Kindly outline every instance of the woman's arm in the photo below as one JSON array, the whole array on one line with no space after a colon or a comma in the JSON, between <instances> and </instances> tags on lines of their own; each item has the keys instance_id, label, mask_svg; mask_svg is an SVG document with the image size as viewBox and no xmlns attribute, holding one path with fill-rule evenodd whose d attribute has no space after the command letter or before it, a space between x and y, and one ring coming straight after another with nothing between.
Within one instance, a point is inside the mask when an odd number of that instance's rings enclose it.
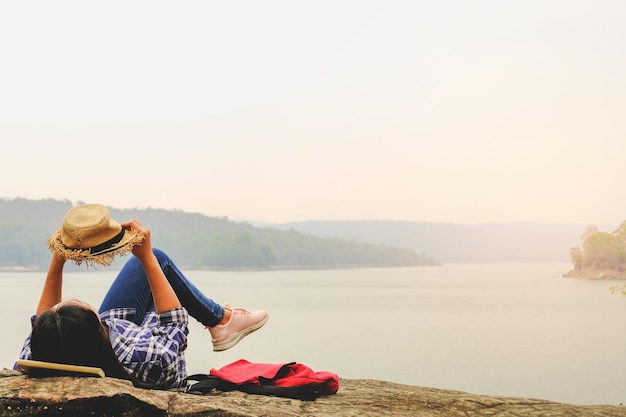
<instances>
[{"instance_id":1,"label":"woman's arm","mask_svg":"<svg viewBox=\"0 0 626 417\"><path fill-rule=\"evenodd\" d=\"M165 276L152 249L150 235L150 231L142 223L137 220L132 220L129 222L123 223L122 227L129 229L133 229L144 236L143 242L139 245L134 246L132 250L133 255L137 257L142 264L147 275L155 306L155 310L158 314L181 306L179 299Z\"/></svg>"},{"instance_id":2,"label":"woman's arm","mask_svg":"<svg viewBox=\"0 0 626 417\"><path fill-rule=\"evenodd\" d=\"M60 258L56 255L53 255L50 264L36 313L37 316L48 310L55 305L61 302L62 298L62 281L63 275L62 275L65 259Z\"/></svg>"}]
</instances>

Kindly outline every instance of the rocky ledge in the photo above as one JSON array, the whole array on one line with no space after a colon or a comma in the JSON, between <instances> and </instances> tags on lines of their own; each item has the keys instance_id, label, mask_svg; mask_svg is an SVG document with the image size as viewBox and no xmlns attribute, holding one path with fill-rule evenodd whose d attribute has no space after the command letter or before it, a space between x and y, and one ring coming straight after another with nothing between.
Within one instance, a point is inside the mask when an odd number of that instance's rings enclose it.
<instances>
[{"instance_id":1,"label":"rocky ledge","mask_svg":"<svg viewBox=\"0 0 626 417\"><path fill-rule=\"evenodd\" d=\"M204 395L186 394L180 392L139 389L124 381L110 378L90 378L62 377L34 379L13 371L0 371L0 416L92 416L96 417L129 416L137 417L148 416L193 417L206 416L240 417L263 416L269 417L280 416L424 416L481 416L518 417L547 416L558 417L587 416L591 417L626 416L626 407L605 405L579 406L536 399L477 395L462 392L419 387L372 380L341 379L339 393L312 401L304 401L258 395L245 394L237 391Z\"/></svg>"}]
</instances>

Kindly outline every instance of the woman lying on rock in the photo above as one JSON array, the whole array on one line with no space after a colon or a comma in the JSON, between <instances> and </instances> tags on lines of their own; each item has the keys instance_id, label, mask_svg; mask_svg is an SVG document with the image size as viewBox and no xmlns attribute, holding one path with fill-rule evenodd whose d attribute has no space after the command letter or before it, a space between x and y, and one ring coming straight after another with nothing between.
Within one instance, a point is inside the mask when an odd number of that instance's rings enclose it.
<instances>
[{"instance_id":1,"label":"woman lying on rock","mask_svg":"<svg viewBox=\"0 0 626 417\"><path fill-rule=\"evenodd\" d=\"M214 352L231 348L247 335L263 326L269 317L264 309L252 312L219 304L207 297L190 282L163 251L152 248L150 232L139 220L133 220L121 224L110 218L108 208L98 204L85 204L71 208L65 215L62 226L50 239L48 243L53 255L36 313L32 318L32 331L26 340L19 359L78 365L100 368L109 376L131 380L137 386L167 389L180 386L187 375L184 352L187 345L188 313L208 328L211 334ZM98 310L76 299L62 300L62 274L64 265L68 260L78 263L110 265L115 256L130 252L134 255L124 265L109 289Z\"/></svg>"}]
</instances>

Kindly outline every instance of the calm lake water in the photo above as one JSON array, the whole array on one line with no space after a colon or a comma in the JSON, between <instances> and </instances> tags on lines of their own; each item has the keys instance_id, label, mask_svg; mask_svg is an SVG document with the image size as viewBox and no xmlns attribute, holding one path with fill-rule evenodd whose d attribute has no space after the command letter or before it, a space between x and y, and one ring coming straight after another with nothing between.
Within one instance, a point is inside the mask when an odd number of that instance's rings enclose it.
<instances>
[{"instance_id":1,"label":"calm lake water","mask_svg":"<svg viewBox=\"0 0 626 417\"><path fill-rule=\"evenodd\" d=\"M217 301L250 309L267 308L271 318L263 329L251 335L230 351L212 352L209 333L197 322L192 323L187 354L189 373L205 372L242 358L255 362L278 363L293 361L304 363L316 370L332 371L345 378L372 378L414 385L457 390L480 394L528 397L578 404L626 404L626 298L610 294L609 287L618 282L569 279L560 276L570 268L569 263L523 263L519 264L457 264L435 267L298 271L226 272L191 271L187 274L200 288ZM29 330L29 318L37 304L45 273L6 273L0 273L0 306L3 317L3 342L0 346L1 367L11 367ZM65 297L77 297L98 306L115 273L109 270L65 273Z\"/></svg>"}]
</instances>

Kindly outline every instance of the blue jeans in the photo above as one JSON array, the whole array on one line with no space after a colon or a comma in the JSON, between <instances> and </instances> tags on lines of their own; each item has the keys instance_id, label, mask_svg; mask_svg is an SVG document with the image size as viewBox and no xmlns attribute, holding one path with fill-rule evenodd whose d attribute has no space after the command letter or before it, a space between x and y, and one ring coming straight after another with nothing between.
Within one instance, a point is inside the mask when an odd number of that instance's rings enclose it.
<instances>
[{"instance_id":1,"label":"blue jeans","mask_svg":"<svg viewBox=\"0 0 626 417\"><path fill-rule=\"evenodd\" d=\"M136 312L135 323L141 324L146 314L154 310L154 304L151 291L145 270L137 258L133 256L125 263L106 294L99 309L99 313L115 308L134 308ZM154 248L153 251L165 275L181 302L182 306L186 308L189 314L205 326L214 326L222 320L224 313L223 307L205 295L187 279L170 258L161 250Z\"/></svg>"}]
</instances>

